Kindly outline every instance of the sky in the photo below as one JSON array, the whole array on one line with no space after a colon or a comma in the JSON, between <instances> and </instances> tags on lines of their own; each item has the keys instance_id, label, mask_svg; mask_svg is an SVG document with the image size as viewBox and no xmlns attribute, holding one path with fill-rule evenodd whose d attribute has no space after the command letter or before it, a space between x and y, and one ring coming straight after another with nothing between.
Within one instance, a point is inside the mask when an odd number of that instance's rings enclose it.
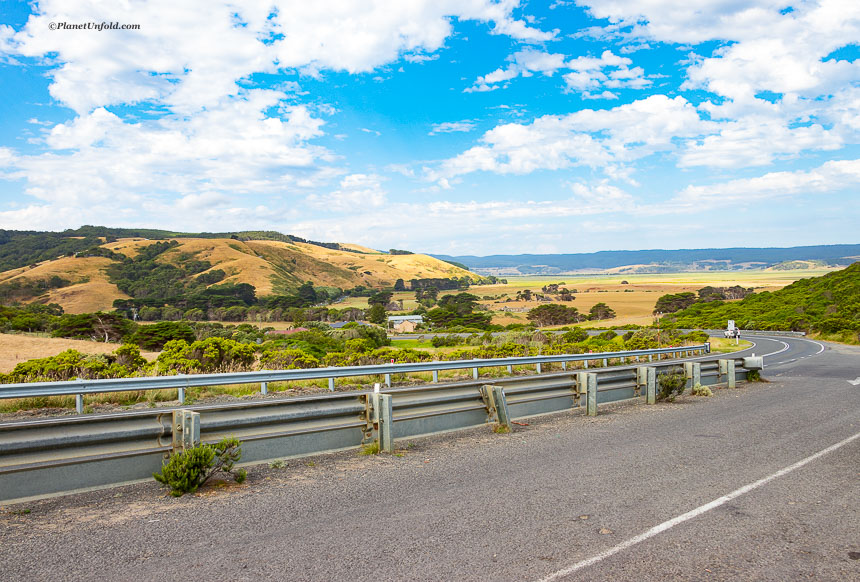
<instances>
[{"instance_id":1,"label":"sky","mask_svg":"<svg viewBox=\"0 0 860 582\"><path fill-rule=\"evenodd\" d=\"M64 230L86 224L188 231L274 230L311 239L452 255L589 252L604 250L860 243L860 1L800 2L761 0L599 0L530 2L511 0L265 0L0 1L0 229Z\"/></svg>"}]
</instances>

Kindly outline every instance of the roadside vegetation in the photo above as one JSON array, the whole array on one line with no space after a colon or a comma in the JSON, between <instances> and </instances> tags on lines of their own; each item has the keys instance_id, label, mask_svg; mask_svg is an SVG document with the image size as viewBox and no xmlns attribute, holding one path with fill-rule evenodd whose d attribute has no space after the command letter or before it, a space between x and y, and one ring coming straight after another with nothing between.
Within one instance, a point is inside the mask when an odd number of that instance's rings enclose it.
<instances>
[{"instance_id":1,"label":"roadside vegetation","mask_svg":"<svg viewBox=\"0 0 860 582\"><path fill-rule=\"evenodd\" d=\"M820 277L799 280L780 290L750 294L736 302L717 300L696 302L683 309L664 317L660 322L682 328L722 328L730 318L742 329L765 330L790 330L811 332L821 338L860 344L860 262Z\"/></svg>"}]
</instances>

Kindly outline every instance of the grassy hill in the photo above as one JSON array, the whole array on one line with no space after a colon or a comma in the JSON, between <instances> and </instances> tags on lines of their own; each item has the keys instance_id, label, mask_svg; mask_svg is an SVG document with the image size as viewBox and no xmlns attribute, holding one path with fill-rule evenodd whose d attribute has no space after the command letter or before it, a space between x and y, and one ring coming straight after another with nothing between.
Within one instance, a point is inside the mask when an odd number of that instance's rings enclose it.
<instances>
[{"instance_id":1,"label":"grassy hill","mask_svg":"<svg viewBox=\"0 0 860 582\"><path fill-rule=\"evenodd\" d=\"M856 340L860 327L860 263L855 263L845 269L833 272L823 276L799 280L780 290L753 294L737 302L726 302L698 303L686 309L665 317L665 321L674 323L680 327L722 328L730 318L742 329L809 331L844 336L843 340Z\"/></svg>"},{"instance_id":2,"label":"grassy hill","mask_svg":"<svg viewBox=\"0 0 860 582\"><path fill-rule=\"evenodd\" d=\"M307 280L315 285L345 289L360 286L371 288L391 287L399 279L468 277L477 281L479 277L452 264L421 254L389 254L359 246L316 242L270 232L249 232L171 236L166 231L111 229L100 227L85 227L67 233L47 233L4 231L0 235L0 264L7 267L0 275L0 298L5 301L33 301L58 303L69 313L80 313L112 308L113 300L129 298L112 281L108 269L123 257L135 258L142 248L152 246L158 240L175 240L178 244L157 256L156 263L178 266L197 261L210 264L203 271L195 270L195 277L211 272L224 271L218 283L249 284L255 286L257 297L293 292ZM132 233L151 236L116 237ZM87 256L101 253L106 256Z\"/></svg>"}]
</instances>

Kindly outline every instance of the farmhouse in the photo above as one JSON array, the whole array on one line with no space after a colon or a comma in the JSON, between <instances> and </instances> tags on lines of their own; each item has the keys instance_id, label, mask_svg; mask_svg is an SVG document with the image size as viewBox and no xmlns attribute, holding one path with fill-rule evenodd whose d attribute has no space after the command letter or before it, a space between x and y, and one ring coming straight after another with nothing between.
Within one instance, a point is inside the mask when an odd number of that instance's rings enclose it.
<instances>
[{"instance_id":1,"label":"farmhouse","mask_svg":"<svg viewBox=\"0 0 860 582\"><path fill-rule=\"evenodd\" d=\"M423 316L419 315L407 315L403 316L388 316L388 328L400 333L410 333L415 331L419 324L423 324Z\"/></svg>"}]
</instances>

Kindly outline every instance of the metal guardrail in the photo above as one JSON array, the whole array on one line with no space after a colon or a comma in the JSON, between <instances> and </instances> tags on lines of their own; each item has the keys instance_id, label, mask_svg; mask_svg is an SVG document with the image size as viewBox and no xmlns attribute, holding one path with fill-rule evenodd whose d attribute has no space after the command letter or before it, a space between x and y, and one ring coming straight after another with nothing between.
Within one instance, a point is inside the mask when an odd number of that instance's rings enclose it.
<instances>
[{"instance_id":1,"label":"metal guardrail","mask_svg":"<svg viewBox=\"0 0 860 582\"><path fill-rule=\"evenodd\" d=\"M377 439L392 447L395 440L484 425L510 418L519 418L580 408L593 399L595 415L598 405L637 397L647 386L650 399L654 389L656 373L679 368L679 361L648 364L492 379L493 398L488 397L488 380L475 380L382 390L381 394L357 392L140 411L0 423L0 502L10 502L33 497L150 479L171 451L184 445L190 435L173 431L177 416L199 414L199 432L190 441L214 443L228 435L242 440L242 463L254 463L353 448ZM690 384L696 381L708 386L726 380L730 386L746 376L742 359L687 362L684 367ZM390 412L378 405L384 397ZM389 439L382 441L383 422Z\"/></svg>"},{"instance_id":2,"label":"metal guardrail","mask_svg":"<svg viewBox=\"0 0 860 582\"><path fill-rule=\"evenodd\" d=\"M623 362L630 358L637 359L647 357L650 361L654 356L705 353L710 351L709 343L702 345L616 352L463 360L358 366L210 374L183 374L149 377L22 383L0 385L0 398L23 398L68 395L77 395L77 413L83 412L83 395L113 392L170 389L179 389L179 401L184 402L184 392L186 388L193 387L260 383L262 393L267 393L268 383L273 382L328 379L329 389L334 390L335 379L362 376L384 376L386 385L391 387L391 375L418 372L434 372L434 382L438 381L438 371L472 369L474 379L478 378L480 368L507 367L510 371L513 366L536 365L539 374L543 363L561 363L565 369L568 362L584 361L587 368L590 361L605 361L609 359L618 359Z\"/></svg>"},{"instance_id":3,"label":"metal guardrail","mask_svg":"<svg viewBox=\"0 0 860 582\"><path fill-rule=\"evenodd\" d=\"M799 331L778 331L756 330L738 330L741 336L747 335L770 336L774 335L778 336L805 337L807 333Z\"/></svg>"}]
</instances>

